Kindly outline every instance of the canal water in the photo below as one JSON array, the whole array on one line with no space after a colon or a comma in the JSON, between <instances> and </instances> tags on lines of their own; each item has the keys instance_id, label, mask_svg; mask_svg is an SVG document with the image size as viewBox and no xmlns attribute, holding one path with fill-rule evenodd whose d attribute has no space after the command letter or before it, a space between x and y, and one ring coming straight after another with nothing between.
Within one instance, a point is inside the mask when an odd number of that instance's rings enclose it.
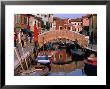
<instances>
[{"instance_id":1,"label":"canal water","mask_svg":"<svg viewBox=\"0 0 110 89\"><path fill-rule=\"evenodd\" d=\"M49 72L48 76L87 76L81 69L77 69L68 73L64 72L60 72L60 71L56 73ZM34 72L29 75L31 76L40 76L39 73L35 72Z\"/></svg>"},{"instance_id":2,"label":"canal water","mask_svg":"<svg viewBox=\"0 0 110 89\"><path fill-rule=\"evenodd\" d=\"M66 50L58 50L56 51L46 51L44 52L48 55L49 53L49 57L52 53L52 59L50 59L52 62L50 66L51 66L51 70L48 72L47 76L86 76L86 73L85 75L83 68L84 70L84 62L82 61L78 61L76 65L75 61L72 59L71 55L68 56L67 52L66 54ZM34 73L30 73L30 76L42 76L37 72L32 72ZM59 64L59 63L57 65L56 61L58 61L59 62L59 59L61 63L62 62L66 62L63 64ZM42 55L42 52L38 53L40 54L41 53ZM69 60L71 62L68 63ZM60 56L61 54L62 56L63 57ZM56 58L55 56L56 54ZM66 63L67 62L67 65Z\"/></svg>"},{"instance_id":3,"label":"canal water","mask_svg":"<svg viewBox=\"0 0 110 89\"><path fill-rule=\"evenodd\" d=\"M37 54L42 54L43 52L46 56L50 57L49 60L51 61L50 68L51 66L51 70L49 72L47 68L47 72L48 71L46 75L47 76L88 76L84 73L84 69L85 65L83 59L84 61L84 58L85 52L80 51L82 50L73 51L73 50L70 52L68 52L64 47L63 49L53 50L49 50L41 51ZM41 74L37 71L36 71L29 73L28 76L41 76ZM33 66L35 65L31 65L31 67ZM36 68L34 67L33 67L34 69ZM44 71L40 72L43 73L43 72ZM28 75L23 75L26 76ZM26 71L28 71L27 69ZM21 75L22 77L22 74Z\"/></svg>"}]
</instances>

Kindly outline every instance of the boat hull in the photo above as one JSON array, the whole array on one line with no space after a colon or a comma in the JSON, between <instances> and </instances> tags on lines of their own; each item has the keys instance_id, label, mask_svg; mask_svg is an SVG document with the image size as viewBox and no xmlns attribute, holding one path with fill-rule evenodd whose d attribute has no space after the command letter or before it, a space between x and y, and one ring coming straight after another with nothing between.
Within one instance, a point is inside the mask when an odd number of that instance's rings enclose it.
<instances>
[{"instance_id":1,"label":"boat hull","mask_svg":"<svg viewBox=\"0 0 110 89\"><path fill-rule=\"evenodd\" d=\"M95 65L93 65L85 63L84 72L87 74L85 75L92 76L97 76L97 66Z\"/></svg>"}]
</instances>

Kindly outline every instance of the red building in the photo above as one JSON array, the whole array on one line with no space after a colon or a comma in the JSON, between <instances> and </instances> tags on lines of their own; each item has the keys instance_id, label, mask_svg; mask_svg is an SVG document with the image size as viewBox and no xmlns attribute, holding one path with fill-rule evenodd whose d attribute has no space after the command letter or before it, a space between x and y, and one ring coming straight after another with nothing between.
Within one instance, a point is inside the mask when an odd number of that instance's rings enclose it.
<instances>
[{"instance_id":1,"label":"red building","mask_svg":"<svg viewBox=\"0 0 110 89\"><path fill-rule=\"evenodd\" d=\"M54 18L55 23L56 27L56 30L63 30L64 28L64 22L61 18L55 17Z\"/></svg>"},{"instance_id":2,"label":"red building","mask_svg":"<svg viewBox=\"0 0 110 89\"><path fill-rule=\"evenodd\" d=\"M14 29L15 27L16 31L19 31L21 29L30 29L29 20L30 16L27 14L15 14L14 17Z\"/></svg>"},{"instance_id":3,"label":"red building","mask_svg":"<svg viewBox=\"0 0 110 89\"><path fill-rule=\"evenodd\" d=\"M56 17L55 16L54 20L56 24L56 30L68 30L72 31L79 32L82 30L82 22L81 18L73 19L63 19Z\"/></svg>"}]
</instances>

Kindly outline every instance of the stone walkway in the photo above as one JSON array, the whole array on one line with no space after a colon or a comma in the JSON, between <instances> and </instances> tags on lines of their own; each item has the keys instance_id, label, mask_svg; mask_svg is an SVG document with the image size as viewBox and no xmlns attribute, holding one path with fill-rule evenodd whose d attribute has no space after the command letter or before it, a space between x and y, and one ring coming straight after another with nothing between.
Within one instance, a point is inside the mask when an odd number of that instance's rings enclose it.
<instances>
[{"instance_id":1,"label":"stone walkway","mask_svg":"<svg viewBox=\"0 0 110 89\"><path fill-rule=\"evenodd\" d=\"M29 42L28 46L27 44L25 48L24 47L22 51L22 48L19 43L18 46L17 48L16 46L16 50L21 60L27 57L30 53L31 51L32 53L33 47L34 47L32 43L30 44ZM14 51L14 68L16 68L19 64L19 63L16 53ZM24 52L24 53L23 54L23 52Z\"/></svg>"},{"instance_id":2,"label":"stone walkway","mask_svg":"<svg viewBox=\"0 0 110 89\"><path fill-rule=\"evenodd\" d=\"M85 48L95 51L97 51L97 45L93 44L94 45L90 44L89 43L88 47Z\"/></svg>"}]
</instances>

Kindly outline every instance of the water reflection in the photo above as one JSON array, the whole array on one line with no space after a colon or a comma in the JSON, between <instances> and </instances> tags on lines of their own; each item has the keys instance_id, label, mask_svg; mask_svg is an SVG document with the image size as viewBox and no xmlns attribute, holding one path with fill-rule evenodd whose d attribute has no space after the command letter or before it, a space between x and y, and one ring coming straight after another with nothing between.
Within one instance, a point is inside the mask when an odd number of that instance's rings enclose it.
<instances>
[{"instance_id":1,"label":"water reflection","mask_svg":"<svg viewBox=\"0 0 110 89\"><path fill-rule=\"evenodd\" d=\"M68 73L64 72L60 72L54 73L51 72L47 75L50 76L86 76L86 74L80 69L75 69L75 70ZM29 75L31 76L40 76L39 73L35 72L34 72Z\"/></svg>"}]
</instances>

